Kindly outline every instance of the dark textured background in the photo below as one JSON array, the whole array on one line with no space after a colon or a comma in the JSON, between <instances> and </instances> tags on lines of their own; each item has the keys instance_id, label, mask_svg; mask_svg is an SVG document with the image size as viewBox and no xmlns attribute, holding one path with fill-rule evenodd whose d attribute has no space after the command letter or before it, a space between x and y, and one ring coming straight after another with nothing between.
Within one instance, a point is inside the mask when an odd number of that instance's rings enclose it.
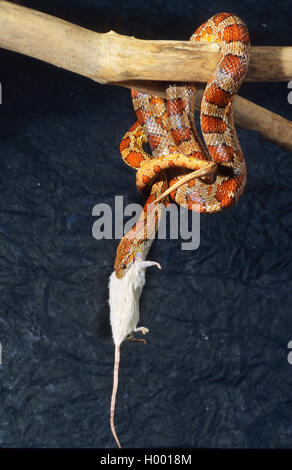
<instances>
[{"instance_id":1,"label":"dark textured background","mask_svg":"<svg viewBox=\"0 0 292 470\"><path fill-rule=\"evenodd\" d=\"M0 50L0 63L3 103L0 107L1 171L1 233L1 301L0 338L3 348L3 362L0 368L0 445L4 447L113 447L114 442L108 425L114 350L110 334L107 300L107 284L113 263L118 240L96 240L91 236L93 206L101 201L113 205L115 195L125 195L125 202L143 202L136 190L134 172L123 163L119 154L119 140L135 119L128 90L97 84L87 79L21 55ZM163 271L150 270L141 305L142 321L150 330L147 345L124 343L122 352L116 422L119 436L124 447L292 447L292 367L287 360L287 342L292 339L291 316L291 199L292 155L262 140L255 131L238 131L247 164L248 180L244 196L235 207L221 214L201 216L201 246L196 252L181 252L179 240L155 241L150 257L163 265ZM103 33L109 30L148 39L187 39L198 25L218 11L232 11L247 21L253 45L291 45L291 1L164 1L32 0L22 3ZM271 84L244 84L240 94L292 120L292 106L287 103L287 83Z\"/></svg>"}]
</instances>

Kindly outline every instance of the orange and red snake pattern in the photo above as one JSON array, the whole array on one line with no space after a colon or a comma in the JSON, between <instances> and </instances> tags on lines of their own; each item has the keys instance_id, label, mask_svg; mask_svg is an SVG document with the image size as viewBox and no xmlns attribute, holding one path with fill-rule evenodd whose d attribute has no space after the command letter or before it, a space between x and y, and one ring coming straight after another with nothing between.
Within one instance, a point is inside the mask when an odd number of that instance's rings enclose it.
<instances>
[{"instance_id":1,"label":"orange and red snake pattern","mask_svg":"<svg viewBox=\"0 0 292 470\"><path fill-rule=\"evenodd\" d=\"M166 90L166 99L131 90L133 104L138 120L125 135L120 144L120 150L124 162L137 170L136 177L137 188L145 193L150 188L150 193L138 222L131 232L125 235L118 246L115 264L116 277L122 277L138 252L145 251L146 256L152 241L146 234L148 206L152 203L168 189L170 194L163 199L160 209L156 208L157 215L153 227L155 233L163 205L168 205L170 196L176 203L186 205L191 210L198 210L203 213L212 213L221 211L235 204L244 190L246 179L246 169L244 159L237 136L233 119L232 102L239 89L248 68L250 43L247 27L241 19L230 13L220 13L215 15L199 27L191 37L190 41L214 42L220 45L220 60L213 75L208 82L202 99L200 116L201 130L205 145L201 142L195 126L194 109L195 86L190 84L180 85L170 85ZM200 176L184 182L187 174L202 169ZM204 175L204 168L209 167L211 162L214 166L214 172ZM152 155L145 152L142 146L148 141Z\"/></svg>"}]
</instances>

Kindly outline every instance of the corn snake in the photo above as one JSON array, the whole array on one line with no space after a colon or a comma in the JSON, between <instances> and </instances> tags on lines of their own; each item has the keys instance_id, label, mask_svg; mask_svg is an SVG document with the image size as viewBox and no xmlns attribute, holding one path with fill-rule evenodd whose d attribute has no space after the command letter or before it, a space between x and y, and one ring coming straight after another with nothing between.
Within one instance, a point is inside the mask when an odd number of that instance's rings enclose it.
<instances>
[{"instance_id":1,"label":"corn snake","mask_svg":"<svg viewBox=\"0 0 292 470\"><path fill-rule=\"evenodd\" d=\"M166 91L166 99L131 90L133 104L138 120L124 136L120 145L121 154L125 163L137 170L136 177L137 188L142 192L151 189L142 213L135 227L123 237L118 247L114 266L117 278L122 278L139 252L146 258L161 216L163 207L169 203L169 197L178 204L186 205L190 210L198 210L203 213L219 212L235 204L243 193L246 181L246 170L245 163L234 125L232 106L232 102L240 87L248 68L250 44L248 31L244 22L232 13L219 13L210 18L195 31L189 40L215 42L220 45L220 60L216 69L207 84L202 101L200 115L201 129L206 148L202 143L196 129L194 117L194 102L195 86L190 84L169 86ZM148 211L164 195L163 203L156 205L155 217L149 222ZM147 139L152 152L152 157L142 149ZM193 174L196 170L196 177L189 179ZM206 168L216 173L206 172Z\"/></svg>"}]
</instances>

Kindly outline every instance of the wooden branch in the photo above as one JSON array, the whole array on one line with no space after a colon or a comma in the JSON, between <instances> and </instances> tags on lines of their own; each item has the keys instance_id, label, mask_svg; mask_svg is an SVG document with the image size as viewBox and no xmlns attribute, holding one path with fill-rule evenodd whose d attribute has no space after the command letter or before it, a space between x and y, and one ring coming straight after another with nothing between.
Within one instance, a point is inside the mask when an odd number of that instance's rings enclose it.
<instances>
[{"instance_id":1,"label":"wooden branch","mask_svg":"<svg viewBox=\"0 0 292 470\"><path fill-rule=\"evenodd\" d=\"M215 68L219 58L219 46L212 44L197 44L187 41L147 41L121 35L111 32L104 34L93 32L55 17L2 0L0 0L0 47L30 56L90 78L100 83L132 87L163 95L166 86L158 81L206 82ZM234 105L235 120L241 127L257 130L264 138L292 151L292 123L283 118L240 97L236 97ZM292 47L252 47L249 71L246 80L251 81L289 81L292 77ZM201 91L198 95L197 107L200 105Z\"/></svg>"},{"instance_id":2,"label":"wooden branch","mask_svg":"<svg viewBox=\"0 0 292 470\"><path fill-rule=\"evenodd\" d=\"M22 53L88 77L100 83L106 83L119 81L136 80L190 81L205 82L209 79L218 62L219 56L219 45L207 43L203 44L186 41L141 40L126 36L120 35L112 31L102 34L94 32L49 15L2 0L0 0L0 47ZM251 48L251 56L249 69L246 80L259 82L276 81L287 81L292 79L292 47L275 47L264 46Z\"/></svg>"}]
</instances>

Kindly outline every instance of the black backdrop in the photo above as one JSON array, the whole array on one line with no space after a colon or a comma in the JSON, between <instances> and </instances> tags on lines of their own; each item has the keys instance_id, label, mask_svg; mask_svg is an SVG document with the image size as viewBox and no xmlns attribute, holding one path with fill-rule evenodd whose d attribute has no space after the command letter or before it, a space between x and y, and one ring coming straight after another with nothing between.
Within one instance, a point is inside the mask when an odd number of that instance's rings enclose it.
<instances>
[{"instance_id":1,"label":"black backdrop","mask_svg":"<svg viewBox=\"0 0 292 470\"><path fill-rule=\"evenodd\" d=\"M115 195L125 195L125 202L143 202L135 187L135 174L121 161L118 142L135 119L128 89L98 85L87 79L24 56L0 50L0 65L3 103L0 107L1 171L1 232L1 299L0 340L3 348L0 369L0 445L4 447L113 447L114 443L109 427L109 410L114 352L108 320L107 286L118 240L95 240L92 236L92 207L103 201L113 207ZM123 447L292 447L292 413L291 404L292 366L287 362L288 342L292 339L291 316L291 263L289 230L291 226L291 154L261 139L257 132L238 130L247 165L248 181L244 195L235 207L221 214L201 216L201 245L195 252L180 251L181 240L156 240L149 257L161 263L164 270L149 270L141 304L142 323L150 328L147 346L125 343L122 347L120 382L116 414L116 425ZM253 45L291 45L291 1L166 1L33 0L22 3L99 32L111 30L146 39L187 39L198 25L216 12L232 11L247 21ZM240 94L292 120L292 107L287 100L287 83L266 84L243 84Z\"/></svg>"}]
</instances>

